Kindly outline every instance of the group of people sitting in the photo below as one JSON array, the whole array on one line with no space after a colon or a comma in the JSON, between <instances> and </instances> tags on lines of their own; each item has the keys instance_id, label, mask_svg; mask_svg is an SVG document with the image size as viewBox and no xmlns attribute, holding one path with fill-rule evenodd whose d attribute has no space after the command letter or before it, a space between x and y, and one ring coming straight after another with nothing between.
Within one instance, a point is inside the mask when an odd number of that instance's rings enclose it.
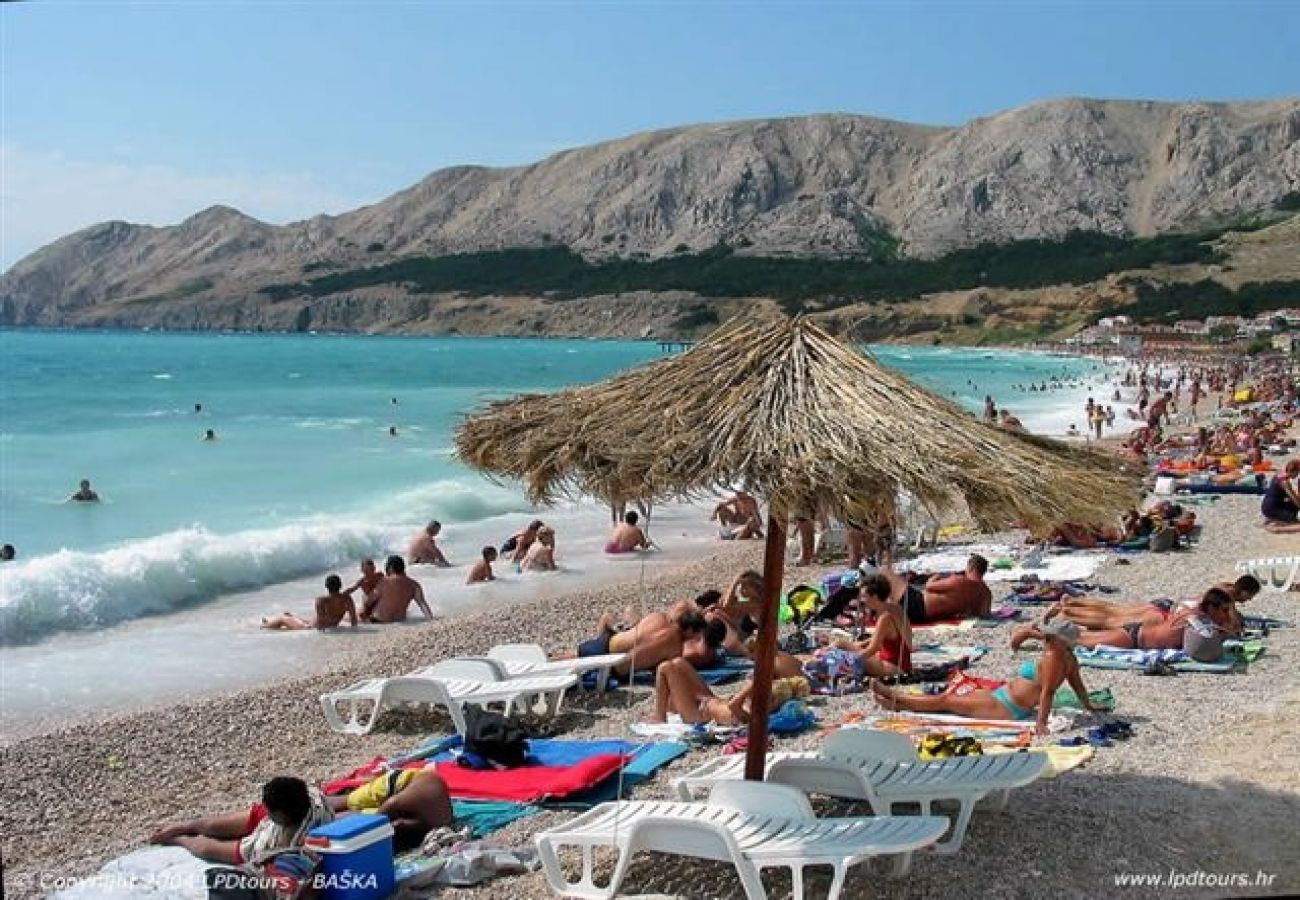
<instances>
[{"instance_id":1,"label":"group of people sitting","mask_svg":"<svg viewBox=\"0 0 1300 900\"><path fill-rule=\"evenodd\" d=\"M420 583L406 574L406 563L400 555L392 555L386 559L384 572L380 574L373 559L363 559L360 564L360 578L344 591L340 576L331 573L325 580L326 594L316 598L313 618L307 619L288 612L262 619L260 627L272 630L324 630L339 627L346 617L353 628L361 622L384 624L406 621L412 602L420 608L426 619L434 618ZM364 599L359 612L352 596L359 591Z\"/></svg>"},{"instance_id":2,"label":"group of people sitting","mask_svg":"<svg viewBox=\"0 0 1300 900\"><path fill-rule=\"evenodd\" d=\"M470 568L466 580L467 585L496 580L493 565L504 558L517 572L532 571L554 571L558 568L555 559L555 531L540 520L533 520L526 528L512 535L498 548L490 545L482 548L479 558ZM437 543L443 527L439 521L432 520L412 539L408 552L412 564L432 565L441 568L450 568L451 564Z\"/></svg>"}]
</instances>

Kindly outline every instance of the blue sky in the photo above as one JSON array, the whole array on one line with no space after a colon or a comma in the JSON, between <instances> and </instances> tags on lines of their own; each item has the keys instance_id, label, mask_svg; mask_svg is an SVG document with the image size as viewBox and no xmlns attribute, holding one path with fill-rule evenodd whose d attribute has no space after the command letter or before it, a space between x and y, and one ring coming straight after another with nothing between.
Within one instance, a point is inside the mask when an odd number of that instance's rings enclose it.
<instances>
[{"instance_id":1,"label":"blue sky","mask_svg":"<svg viewBox=\"0 0 1300 900\"><path fill-rule=\"evenodd\" d=\"M560 149L653 128L704 121L843 110L928 123L956 123L1036 100L1071 95L1157 99L1255 99L1300 94L1300 1L1176 2L871 2L849 3L602 2L431 3L403 2L176 2L0 4L0 267L73 229L112 217L164 225L220 201L276 223L373 202L443 166L462 163L508 165L532 161Z\"/></svg>"}]
</instances>

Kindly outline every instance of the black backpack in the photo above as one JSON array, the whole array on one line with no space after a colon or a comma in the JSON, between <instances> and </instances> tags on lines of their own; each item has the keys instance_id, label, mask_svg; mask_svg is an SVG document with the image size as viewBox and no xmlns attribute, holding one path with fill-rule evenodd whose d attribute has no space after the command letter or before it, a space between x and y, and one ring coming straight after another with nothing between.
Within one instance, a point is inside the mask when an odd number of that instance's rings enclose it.
<instances>
[{"instance_id":1,"label":"black backpack","mask_svg":"<svg viewBox=\"0 0 1300 900\"><path fill-rule=\"evenodd\" d=\"M501 767L512 768L524 765L527 754L526 733L518 724L502 714L484 709L477 705L469 704L464 707L466 730L463 740L464 750Z\"/></svg>"}]
</instances>

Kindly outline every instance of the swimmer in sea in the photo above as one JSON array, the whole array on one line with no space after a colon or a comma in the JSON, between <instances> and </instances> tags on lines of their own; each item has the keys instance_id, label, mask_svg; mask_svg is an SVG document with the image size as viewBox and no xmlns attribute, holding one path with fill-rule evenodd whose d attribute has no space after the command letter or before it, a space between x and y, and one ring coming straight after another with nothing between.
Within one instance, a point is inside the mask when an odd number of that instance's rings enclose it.
<instances>
[{"instance_id":1,"label":"swimmer in sea","mask_svg":"<svg viewBox=\"0 0 1300 900\"><path fill-rule=\"evenodd\" d=\"M96 491L92 490L91 483L88 479L81 479L78 490L69 496L69 500L73 502L84 503L96 503L100 502L100 498Z\"/></svg>"},{"instance_id":2,"label":"swimmer in sea","mask_svg":"<svg viewBox=\"0 0 1300 900\"><path fill-rule=\"evenodd\" d=\"M203 437L202 441L208 442L215 441L217 437L213 429L207 429Z\"/></svg>"},{"instance_id":3,"label":"swimmer in sea","mask_svg":"<svg viewBox=\"0 0 1300 900\"><path fill-rule=\"evenodd\" d=\"M396 426L390 426L388 430L388 435L394 437L398 436L398 430Z\"/></svg>"},{"instance_id":4,"label":"swimmer in sea","mask_svg":"<svg viewBox=\"0 0 1300 900\"><path fill-rule=\"evenodd\" d=\"M351 627L355 628L358 624L357 610L351 597L342 591L342 583L339 575L331 574L324 580L327 594L316 599L315 604L315 619L307 620L288 612L269 618L264 618L261 623L262 629L277 630L306 630L313 629L323 630L337 627L345 616L349 618Z\"/></svg>"},{"instance_id":5,"label":"swimmer in sea","mask_svg":"<svg viewBox=\"0 0 1300 900\"><path fill-rule=\"evenodd\" d=\"M6 562L14 560L16 555L16 551L13 545L7 543L0 547L0 562Z\"/></svg>"},{"instance_id":6,"label":"swimmer in sea","mask_svg":"<svg viewBox=\"0 0 1300 900\"><path fill-rule=\"evenodd\" d=\"M201 403L194 403L194 414L198 414L202 413L203 408Z\"/></svg>"}]
</instances>

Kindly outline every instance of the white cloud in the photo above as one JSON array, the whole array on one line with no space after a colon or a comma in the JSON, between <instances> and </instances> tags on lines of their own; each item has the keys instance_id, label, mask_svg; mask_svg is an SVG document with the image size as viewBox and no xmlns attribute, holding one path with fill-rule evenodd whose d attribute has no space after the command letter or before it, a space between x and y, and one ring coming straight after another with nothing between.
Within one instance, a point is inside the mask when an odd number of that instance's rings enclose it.
<instances>
[{"instance_id":1,"label":"white cloud","mask_svg":"<svg viewBox=\"0 0 1300 900\"><path fill-rule=\"evenodd\" d=\"M353 208L374 199L351 197L326 187L305 173L245 172L197 173L162 165L74 159L57 152L35 151L12 143L0 143L0 272L27 254L72 231L110 219L157 225L173 224L212 204L226 204L267 222L280 223Z\"/></svg>"}]
</instances>

